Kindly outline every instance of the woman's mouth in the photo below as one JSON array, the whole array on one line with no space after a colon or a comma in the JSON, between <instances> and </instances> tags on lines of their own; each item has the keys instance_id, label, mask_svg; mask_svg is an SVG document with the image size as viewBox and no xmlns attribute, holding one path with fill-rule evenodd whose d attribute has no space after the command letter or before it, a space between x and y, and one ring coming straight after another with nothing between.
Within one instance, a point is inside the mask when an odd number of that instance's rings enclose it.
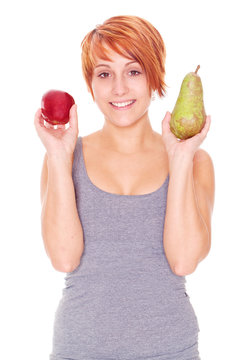
<instances>
[{"instance_id":1,"label":"woman's mouth","mask_svg":"<svg viewBox=\"0 0 240 360\"><path fill-rule=\"evenodd\" d=\"M129 109L135 102L137 100L128 100L130 101L116 102L110 102L110 103L114 109L121 110Z\"/></svg>"}]
</instances>

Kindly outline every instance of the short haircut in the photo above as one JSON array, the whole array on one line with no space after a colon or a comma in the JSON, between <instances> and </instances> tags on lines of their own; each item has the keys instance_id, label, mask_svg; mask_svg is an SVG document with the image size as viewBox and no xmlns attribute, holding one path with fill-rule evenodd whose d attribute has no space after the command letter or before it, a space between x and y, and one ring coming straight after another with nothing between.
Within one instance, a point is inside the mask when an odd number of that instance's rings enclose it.
<instances>
[{"instance_id":1,"label":"short haircut","mask_svg":"<svg viewBox=\"0 0 240 360\"><path fill-rule=\"evenodd\" d=\"M116 52L126 57L132 58L138 62L145 71L150 94L152 90L157 92L160 97L164 96L166 91L166 84L164 83L166 50L162 37L156 28L146 20L136 16L116 16L108 19L101 25L97 25L95 29L89 32L84 38L81 44L82 48L82 55L81 53L83 75L87 84L89 90L94 98L93 91L91 86L93 71L96 61L96 56L104 60L110 61L111 60L107 55L106 45Z\"/></svg>"}]
</instances>

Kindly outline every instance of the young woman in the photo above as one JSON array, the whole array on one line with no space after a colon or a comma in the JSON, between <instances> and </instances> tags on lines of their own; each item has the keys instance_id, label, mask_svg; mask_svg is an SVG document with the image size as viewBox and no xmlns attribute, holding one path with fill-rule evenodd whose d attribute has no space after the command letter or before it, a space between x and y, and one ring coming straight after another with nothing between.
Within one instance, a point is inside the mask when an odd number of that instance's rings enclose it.
<instances>
[{"instance_id":1,"label":"young woman","mask_svg":"<svg viewBox=\"0 0 240 360\"><path fill-rule=\"evenodd\" d=\"M211 158L206 151L199 148L209 130L211 117L207 116L206 123L201 132L188 140L180 141L171 133L169 126L171 115L168 111L162 122L162 135L152 129L148 111L154 91L161 97L165 91L164 75L165 47L159 32L146 20L132 16L117 16L109 19L86 35L82 43L82 67L88 88L105 119L103 128L87 136L78 136L78 121L76 104L70 110L70 128L54 130L45 128L39 108L35 116L35 127L46 149L41 178L42 219L42 235L47 253L55 269L66 273L66 285L56 313L51 360L108 360L112 359L131 360L200 360L198 348L198 321L185 288L185 276L192 273L209 252L211 240L211 218L214 200L214 170Z\"/></svg>"}]
</instances>

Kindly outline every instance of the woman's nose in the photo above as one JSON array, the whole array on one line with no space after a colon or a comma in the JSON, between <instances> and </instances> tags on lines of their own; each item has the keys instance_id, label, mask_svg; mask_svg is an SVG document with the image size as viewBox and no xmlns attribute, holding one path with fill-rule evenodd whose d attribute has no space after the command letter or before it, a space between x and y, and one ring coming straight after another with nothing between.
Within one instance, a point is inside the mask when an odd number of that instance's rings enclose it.
<instances>
[{"instance_id":1,"label":"woman's nose","mask_svg":"<svg viewBox=\"0 0 240 360\"><path fill-rule=\"evenodd\" d=\"M123 76L116 76L113 80L112 87L112 91L114 95L122 96L128 92L128 88L126 80Z\"/></svg>"}]
</instances>

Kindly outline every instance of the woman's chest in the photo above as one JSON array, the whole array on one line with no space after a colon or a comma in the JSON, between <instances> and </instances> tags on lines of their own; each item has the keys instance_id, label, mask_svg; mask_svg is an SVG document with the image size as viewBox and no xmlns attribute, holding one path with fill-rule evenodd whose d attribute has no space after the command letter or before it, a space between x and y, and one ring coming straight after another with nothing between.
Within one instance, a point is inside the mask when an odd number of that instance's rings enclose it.
<instances>
[{"instance_id":1,"label":"woman's chest","mask_svg":"<svg viewBox=\"0 0 240 360\"><path fill-rule=\"evenodd\" d=\"M83 159L85 168L90 181L97 187L102 190L111 193L123 195L140 195L150 193L160 188L167 176L168 172L168 158L166 152L159 148L154 151L144 152L139 154L127 155L118 154L107 151L96 149L83 143Z\"/></svg>"}]
</instances>

